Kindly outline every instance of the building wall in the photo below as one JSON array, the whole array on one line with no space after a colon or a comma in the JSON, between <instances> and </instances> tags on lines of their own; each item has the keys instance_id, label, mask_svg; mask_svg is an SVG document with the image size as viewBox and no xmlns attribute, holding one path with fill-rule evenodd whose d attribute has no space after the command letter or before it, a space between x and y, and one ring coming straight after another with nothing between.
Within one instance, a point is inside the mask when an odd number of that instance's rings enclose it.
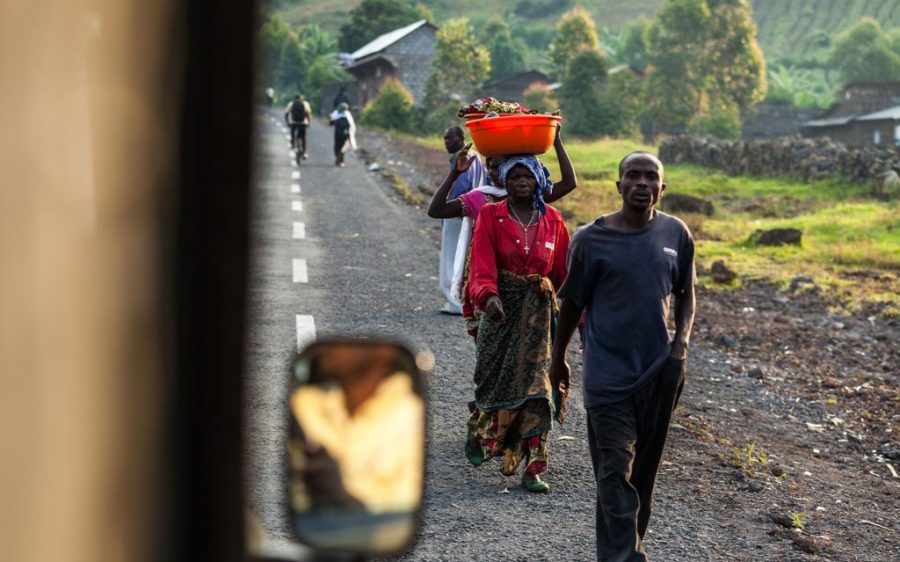
<instances>
[{"instance_id":1,"label":"building wall","mask_svg":"<svg viewBox=\"0 0 900 562\"><path fill-rule=\"evenodd\" d=\"M742 115L742 138L747 139L773 138L801 134L801 124L818 116L819 110L805 110L792 107L761 104L748 113Z\"/></svg>"},{"instance_id":2,"label":"building wall","mask_svg":"<svg viewBox=\"0 0 900 562\"><path fill-rule=\"evenodd\" d=\"M409 90L419 106L423 103L426 82L433 72L432 61L436 53L436 31L431 26L425 25L388 47L384 52L395 62L397 69L397 77Z\"/></svg>"},{"instance_id":3,"label":"building wall","mask_svg":"<svg viewBox=\"0 0 900 562\"><path fill-rule=\"evenodd\" d=\"M852 147L856 147L875 144L875 130L879 132L879 146L885 147L900 146L900 138L898 128L900 122L889 120L879 121L856 121L843 126L825 127L820 127L810 131L806 136L814 138L827 137L834 141L839 142Z\"/></svg>"}]
</instances>

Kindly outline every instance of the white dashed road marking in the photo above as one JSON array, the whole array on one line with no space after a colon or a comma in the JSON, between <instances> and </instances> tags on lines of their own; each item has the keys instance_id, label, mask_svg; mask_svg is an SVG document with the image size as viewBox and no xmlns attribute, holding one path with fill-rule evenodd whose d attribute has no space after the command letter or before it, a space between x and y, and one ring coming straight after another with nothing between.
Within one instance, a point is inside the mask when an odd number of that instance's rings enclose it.
<instances>
[{"instance_id":1,"label":"white dashed road marking","mask_svg":"<svg viewBox=\"0 0 900 562\"><path fill-rule=\"evenodd\" d=\"M305 224L301 222L293 222L293 239L305 239L306 235L305 228Z\"/></svg>"},{"instance_id":2,"label":"white dashed road marking","mask_svg":"<svg viewBox=\"0 0 900 562\"><path fill-rule=\"evenodd\" d=\"M302 350L304 346L316 340L316 331L314 319L311 315L298 315L296 316L297 352Z\"/></svg>"},{"instance_id":3,"label":"white dashed road marking","mask_svg":"<svg viewBox=\"0 0 900 562\"><path fill-rule=\"evenodd\" d=\"M293 259L293 283L307 283L308 281L307 264L305 259Z\"/></svg>"},{"instance_id":4,"label":"white dashed road marking","mask_svg":"<svg viewBox=\"0 0 900 562\"><path fill-rule=\"evenodd\" d=\"M292 179L298 180L301 176L301 172L299 171L293 171L292 174Z\"/></svg>"},{"instance_id":5,"label":"white dashed road marking","mask_svg":"<svg viewBox=\"0 0 900 562\"><path fill-rule=\"evenodd\" d=\"M303 205L301 201L293 201L292 204L292 210L295 211L303 211Z\"/></svg>"},{"instance_id":6,"label":"white dashed road marking","mask_svg":"<svg viewBox=\"0 0 900 562\"><path fill-rule=\"evenodd\" d=\"M299 193L301 192L300 185L298 184L292 184L291 187L291 193Z\"/></svg>"}]
</instances>

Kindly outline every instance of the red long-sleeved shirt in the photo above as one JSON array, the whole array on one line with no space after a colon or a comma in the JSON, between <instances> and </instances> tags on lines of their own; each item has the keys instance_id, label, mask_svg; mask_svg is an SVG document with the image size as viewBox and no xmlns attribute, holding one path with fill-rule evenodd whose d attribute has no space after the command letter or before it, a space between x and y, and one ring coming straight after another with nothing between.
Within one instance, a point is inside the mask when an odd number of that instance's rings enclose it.
<instances>
[{"instance_id":1,"label":"red long-sleeved shirt","mask_svg":"<svg viewBox=\"0 0 900 562\"><path fill-rule=\"evenodd\" d=\"M499 295L497 285L498 271L502 269L518 275L538 274L549 277L555 288L559 289L567 274L566 262L570 237L560 213L550 205L535 226L536 235L527 255L524 250L522 228L510 217L507 202L485 204L479 213L473 236L468 290L470 299L477 309L484 310L487 299L492 295Z\"/></svg>"}]
</instances>

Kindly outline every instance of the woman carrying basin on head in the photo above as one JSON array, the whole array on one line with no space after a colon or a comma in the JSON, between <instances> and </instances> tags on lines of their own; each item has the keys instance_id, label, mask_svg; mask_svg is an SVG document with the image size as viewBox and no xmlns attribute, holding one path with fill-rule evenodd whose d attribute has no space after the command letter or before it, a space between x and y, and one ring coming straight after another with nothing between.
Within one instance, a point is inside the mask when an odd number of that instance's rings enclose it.
<instances>
[{"instance_id":1,"label":"woman carrying basin on head","mask_svg":"<svg viewBox=\"0 0 900 562\"><path fill-rule=\"evenodd\" d=\"M461 151L453 168L433 196L428 209L428 215L433 218L450 218L463 217L463 223L455 258L452 286L463 305L463 313L469 334L476 337L478 321L473 312L467 289L471 243L475 221L482 207L488 203L505 200L507 193L500 180L500 165L504 156L489 156L485 158L485 164L488 171L489 184L477 187L457 198L448 199L450 190L456 179L467 170L476 156L468 157L469 145ZM562 198L574 190L577 185L575 170L561 140L559 127L557 124L554 147L562 178L553 184L551 190L542 195L546 204Z\"/></svg>"},{"instance_id":2,"label":"woman carrying basin on head","mask_svg":"<svg viewBox=\"0 0 900 562\"><path fill-rule=\"evenodd\" d=\"M509 194L504 201L485 204L480 210L473 237L468 292L480 320L476 341L475 400L472 414L467 423L466 455L475 466L496 455L503 458L501 471L510 477L523 465L522 483L531 492L546 492L550 488L540 477L548 468L548 436L554 416L561 421L565 397L552 389L548 373L553 325L557 308L555 293L565 278L569 235L560 213L545 203L544 197L553 187L546 167L532 155L506 157L500 164L500 182Z\"/></svg>"}]
</instances>

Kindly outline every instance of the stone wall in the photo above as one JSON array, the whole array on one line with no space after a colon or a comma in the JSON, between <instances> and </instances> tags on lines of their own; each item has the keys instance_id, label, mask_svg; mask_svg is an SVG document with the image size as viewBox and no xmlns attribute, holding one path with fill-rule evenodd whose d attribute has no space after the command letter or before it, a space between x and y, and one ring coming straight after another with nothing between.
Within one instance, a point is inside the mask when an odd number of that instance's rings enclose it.
<instances>
[{"instance_id":1,"label":"stone wall","mask_svg":"<svg viewBox=\"0 0 900 562\"><path fill-rule=\"evenodd\" d=\"M872 185L878 194L896 196L891 187L886 194L885 189L895 184L895 180L900 174L900 152L890 148L871 146L849 149L845 145L823 138L783 137L769 140L729 141L700 136L678 135L667 139L660 146L659 155L664 164L691 163L722 170L730 175L744 175L785 177L803 181L816 180L838 177L854 183L864 183Z\"/></svg>"}]
</instances>

